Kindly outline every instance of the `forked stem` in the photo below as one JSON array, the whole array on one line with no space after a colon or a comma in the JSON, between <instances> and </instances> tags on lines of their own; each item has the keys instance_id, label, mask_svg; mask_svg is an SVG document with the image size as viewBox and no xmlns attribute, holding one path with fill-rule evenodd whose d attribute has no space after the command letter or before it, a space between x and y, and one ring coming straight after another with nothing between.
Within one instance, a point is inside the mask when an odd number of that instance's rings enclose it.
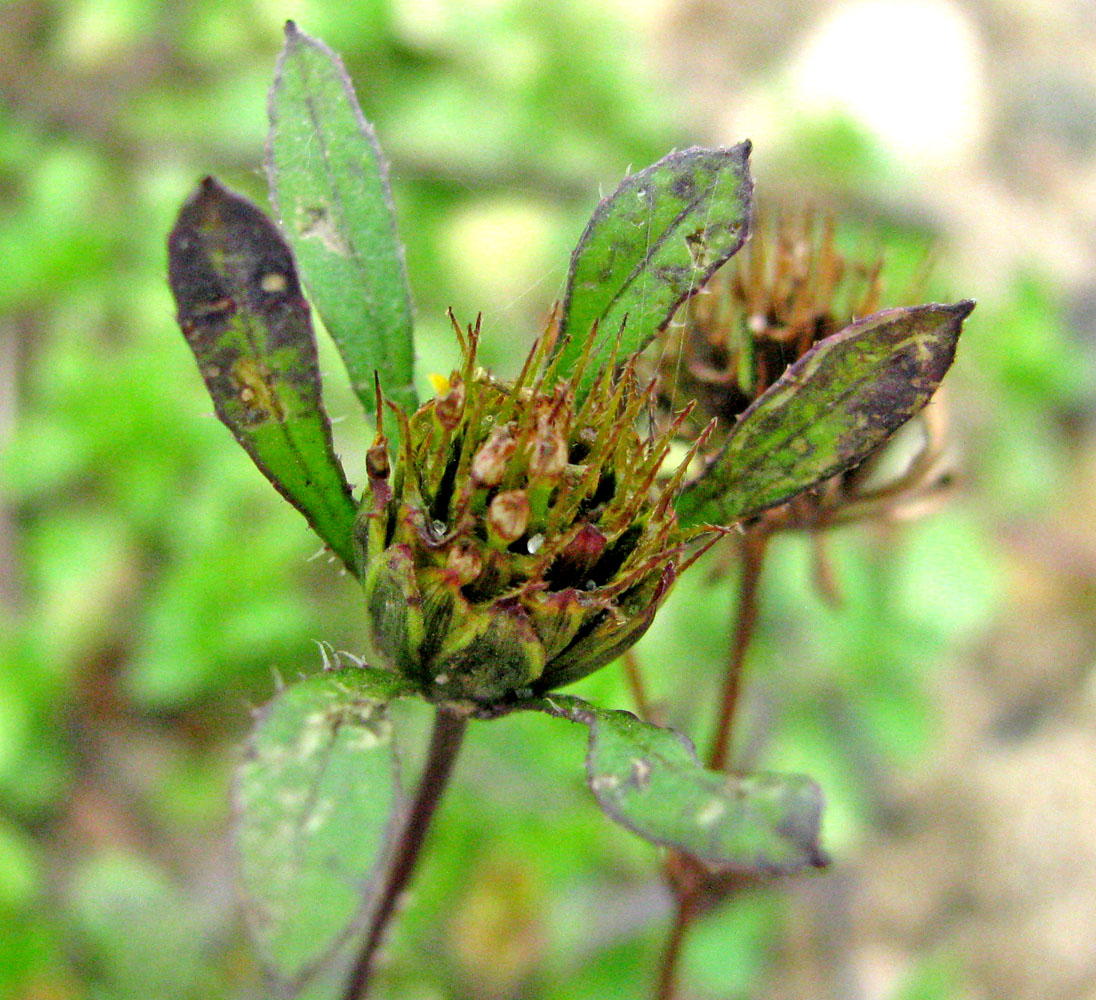
<instances>
[{"instance_id":1,"label":"forked stem","mask_svg":"<svg viewBox=\"0 0 1096 1000\"><path fill-rule=\"evenodd\" d=\"M468 717L443 706L437 707L426 761L415 797L405 819L396 848L386 874L381 895L363 946L343 992L343 1000L363 1000L367 997L376 953L399 900L414 871L433 816L447 786L467 728Z\"/></svg>"}]
</instances>

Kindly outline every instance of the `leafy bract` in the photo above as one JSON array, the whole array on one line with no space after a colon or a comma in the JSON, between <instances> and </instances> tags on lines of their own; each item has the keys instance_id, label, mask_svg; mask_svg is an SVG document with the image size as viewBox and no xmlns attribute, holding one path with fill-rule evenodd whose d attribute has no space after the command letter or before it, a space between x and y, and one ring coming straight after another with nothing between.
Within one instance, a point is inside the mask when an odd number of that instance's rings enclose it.
<instances>
[{"instance_id":1,"label":"leafy bract","mask_svg":"<svg viewBox=\"0 0 1096 1000\"><path fill-rule=\"evenodd\" d=\"M315 339L290 250L271 221L255 206L207 177L184 205L169 239L169 279L177 303L179 324L195 357L217 413L278 491L304 514L314 529L348 567L353 568L351 530L357 507L333 448L329 421L322 405Z\"/></svg>"},{"instance_id":2,"label":"leafy bract","mask_svg":"<svg viewBox=\"0 0 1096 1000\"><path fill-rule=\"evenodd\" d=\"M613 819L651 842L679 849L706 862L744 874L769 875L787 874L828 863L818 843L822 804L821 792L813 781L803 776L770 774L730 775L703 769L690 742L678 733L645 723L627 712L601 709L572 696L552 695L530 706L589 726L588 782L601 807Z\"/></svg>"},{"instance_id":3,"label":"leafy bract","mask_svg":"<svg viewBox=\"0 0 1096 1000\"><path fill-rule=\"evenodd\" d=\"M269 99L270 127L266 160L272 200L296 254L312 300L345 362L355 393L369 412L375 407L374 370L387 396L410 412L414 410L412 313L402 250L397 237L386 166L372 128L362 115L349 79L339 58L323 43L300 32L290 20Z\"/></svg>"},{"instance_id":4,"label":"leafy bract","mask_svg":"<svg viewBox=\"0 0 1096 1000\"><path fill-rule=\"evenodd\" d=\"M669 320L678 306L697 291L712 274L740 248L749 230L752 190L748 159L751 147L748 141L730 148L708 149L697 147L671 153L653 165L625 179L613 193L599 203L572 255L560 326L569 339L561 341L559 375L568 378L586 349L587 336L597 323L596 342L591 352L595 360L584 368L575 387L578 398L584 397L619 339L619 359L643 348Z\"/></svg>"},{"instance_id":5,"label":"leafy bract","mask_svg":"<svg viewBox=\"0 0 1096 1000\"><path fill-rule=\"evenodd\" d=\"M351 668L318 674L282 690L258 713L236 781L234 836L248 920L263 963L282 995L294 996L339 955L346 940L367 919L373 898L372 881L384 866L398 811L398 785L391 723L386 715L386 702L407 692L406 684L394 674L370 668Z\"/></svg>"},{"instance_id":6,"label":"leafy bract","mask_svg":"<svg viewBox=\"0 0 1096 1000\"><path fill-rule=\"evenodd\" d=\"M961 325L975 305L965 300L952 306L935 304L881 311L854 323L816 345L792 366L743 413L722 449L701 477L684 490L675 506L684 527L704 523L727 525L777 504L861 462L929 401L953 360Z\"/></svg>"}]
</instances>

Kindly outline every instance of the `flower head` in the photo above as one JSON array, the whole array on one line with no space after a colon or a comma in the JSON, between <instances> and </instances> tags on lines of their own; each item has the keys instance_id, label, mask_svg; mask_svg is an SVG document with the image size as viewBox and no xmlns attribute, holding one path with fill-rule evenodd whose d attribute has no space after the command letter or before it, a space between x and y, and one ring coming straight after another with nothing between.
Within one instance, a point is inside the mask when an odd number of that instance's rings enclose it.
<instances>
[{"instance_id":1,"label":"flower head","mask_svg":"<svg viewBox=\"0 0 1096 1000\"><path fill-rule=\"evenodd\" d=\"M394 462L383 429L370 450L370 494L358 518L355 535L374 646L390 667L416 680L430 698L496 702L518 692L547 690L577 679L608 663L640 638L689 555L687 543L704 532L678 530L672 503L688 458L668 480L657 486L673 433L642 436L636 430L638 416L652 401L650 388L641 389L632 359L617 378L610 364L587 397L578 405L572 387L582 372L555 381L551 359L557 329L554 318L514 383L503 383L476 366L479 326L457 331L463 354L462 367L437 382L438 394L409 416L391 406L400 429Z\"/></svg>"}]
</instances>

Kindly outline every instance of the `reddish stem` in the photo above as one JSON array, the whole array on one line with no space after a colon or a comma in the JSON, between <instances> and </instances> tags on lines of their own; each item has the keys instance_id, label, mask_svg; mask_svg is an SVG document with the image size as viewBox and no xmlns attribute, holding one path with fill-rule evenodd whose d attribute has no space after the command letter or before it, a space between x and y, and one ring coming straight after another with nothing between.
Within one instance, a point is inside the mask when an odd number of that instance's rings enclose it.
<instances>
[{"instance_id":1,"label":"reddish stem","mask_svg":"<svg viewBox=\"0 0 1096 1000\"><path fill-rule=\"evenodd\" d=\"M743 534L740 542L743 566L738 599L738 608L708 766L714 770L726 770L735 713L739 698L746 653L757 621L759 584L764 557L771 531L763 522ZM688 932L695 916L701 911L705 889L705 870L696 860L684 855L672 854L667 862L665 877L677 901L676 913L660 962L653 1000L672 1000L676 997L680 959ZM728 895L731 888L723 887Z\"/></svg>"},{"instance_id":2,"label":"reddish stem","mask_svg":"<svg viewBox=\"0 0 1096 1000\"><path fill-rule=\"evenodd\" d=\"M770 534L762 524L748 531L741 537L742 573L738 597L738 612L733 631L731 647L708 766L712 769L721 771L726 769L734 717L739 698L746 653L757 621L759 584L764 557Z\"/></svg>"},{"instance_id":3,"label":"reddish stem","mask_svg":"<svg viewBox=\"0 0 1096 1000\"><path fill-rule=\"evenodd\" d=\"M652 711L640 665L633 649L629 649L622 654L625 677L638 714L644 721L652 721Z\"/></svg>"},{"instance_id":4,"label":"reddish stem","mask_svg":"<svg viewBox=\"0 0 1096 1000\"><path fill-rule=\"evenodd\" d=\"M465 734L468 718L440 705L436 711L431 739L426 761L415 798L407 814L395 852L389 865L383 889L364 944L343 993L343 1000L363 1000L367 997L375 955L401 895L414 872L431 820L445 790Z\"/></svg>"},{"instance_id":5,"label":"reddish stem","mask_svg":"<svg viewBox=\"0 0 1096 1000\"><path fill-rule=\"evenodd\" d=\"M679 897L674 921L663 952L654 996L654 1000L674 1000L677 992L679 961L683 945L688 929L691 924L693 907L691 901L684 897Z\"/></svg>"}]
</instances>

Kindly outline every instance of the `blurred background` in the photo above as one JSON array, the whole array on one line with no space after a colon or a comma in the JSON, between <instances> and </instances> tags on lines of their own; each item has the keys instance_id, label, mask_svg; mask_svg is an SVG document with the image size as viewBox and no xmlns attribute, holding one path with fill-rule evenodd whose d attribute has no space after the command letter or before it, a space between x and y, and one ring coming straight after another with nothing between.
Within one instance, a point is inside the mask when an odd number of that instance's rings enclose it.
<instances>
[{"instance_id":1,"label":"blurred background","mask_svg":"<svg viewBox=\"0 0 1096 1000\"><path fill-rule=\"evenodd\" d=\"M180 203L206 172L264 203L265 98L287 16L342 54L388 157L419 323L419 377L448 370L456 354L443 312L484 317L486 360L509 373L562 290L568 256L601 192L675 147L753 139L758 194L768 205L833 209L848 253L886 257L886 286L904 289L930 253L934 262L923 300L978 299L943 394L961 487L943 509L898 528L867 524L832 532L827 546L843 601L833 608L814 592L808 543L782 536L770 552L738 743L741 760L813 774L825 789L831 871L748 894L697 924L684 953L684 996L899 1000L1096 998L1096 197L1096 24L1090 0L867 0L740 4L713 0L413 0L384 2L19 0L0 6L0 932L0 996L32 1000L262 997L261 977L242 932L226 839L229 780L250 712L285 678L319 668L318 642L362 652L358 588L319 557L315 540L218 424L172 315L163 243ZM582 781L583 733L539 716L476 725L412 896L387 948L384 997L570 1000L645 997L670 916L656 852L602 818ZM664 719L706 744L733 605L734 573L713 581L718 552L680 586L637 652ZM365 433L333 351L322 345L326 393L349 478L361 477ZM574 687L604 704L632 708L617 665Z\"/></svg>"}]
</instances>

